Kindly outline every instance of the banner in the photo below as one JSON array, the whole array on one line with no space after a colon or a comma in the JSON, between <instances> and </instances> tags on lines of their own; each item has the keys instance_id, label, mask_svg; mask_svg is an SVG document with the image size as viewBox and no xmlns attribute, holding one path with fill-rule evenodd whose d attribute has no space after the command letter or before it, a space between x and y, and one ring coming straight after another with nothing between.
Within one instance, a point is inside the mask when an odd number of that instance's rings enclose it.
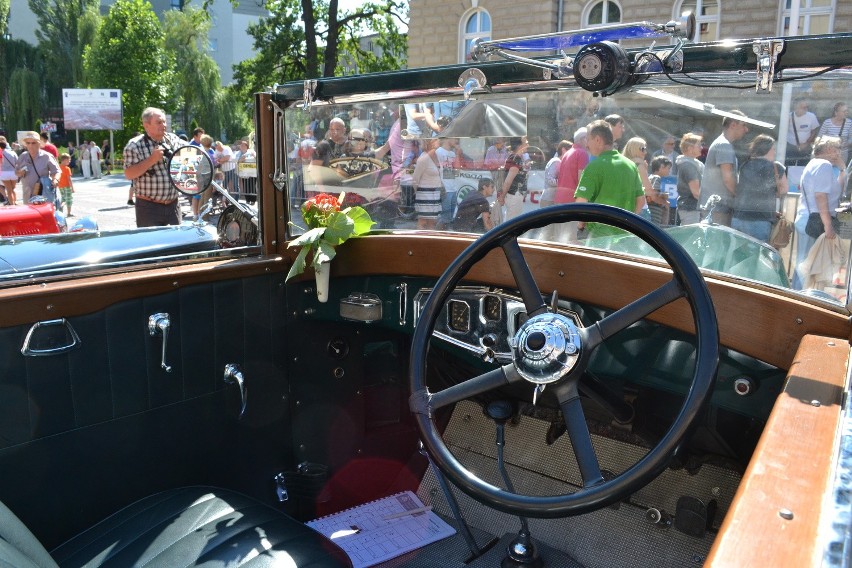
<instances>
[{"instance_id":1,"label":"banner","mask_svg":"<svg viewBox=\"0 0 852 568\"><path fill-rule=\"evenodd\" d=\"M120 89L62 89L64 125L66 130L119 130L123 129L122 118L122 95Z\"/></svg>"}]
</instances>

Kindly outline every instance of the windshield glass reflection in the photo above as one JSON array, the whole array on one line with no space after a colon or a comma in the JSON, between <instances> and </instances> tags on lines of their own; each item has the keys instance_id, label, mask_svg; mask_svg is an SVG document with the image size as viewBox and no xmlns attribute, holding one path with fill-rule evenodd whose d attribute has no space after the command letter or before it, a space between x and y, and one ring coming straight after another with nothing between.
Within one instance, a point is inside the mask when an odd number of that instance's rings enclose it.
<instances>
[{"instance_id":1,"label":"windshield glass reflection","mask_svg":"<svg viewBox=\"0 0 852 568\"><path fill-rule=\"evenodd\" d=\"M288 108L285 113L292 221L299 234L299 204L319 193L345 193L345 204L364 206L377 222L376 229L454 231L480 233L508 219L538 208L579 200L612 204L633 211L667 230L704 269L845 304L849 244L852 237L852 212L841 211L849 197L848 166L852 126L841 133L846 94L852 85L848 68L758 94L751 90L682 86L645 88L600 98L578 89L532 91L521 97L481 94L465 105L461 101L401 99ZM531 239L658 259L656 252L635 237L604 228L573 223L552 224L524 235ZM608 195L624 185L600 166L614 155L635 165L638 180L627 199ZM829 215L821 240L806 233L807 217L823 210ZM594 128L607 121L613 139L611 147L601 148ZM819 252L843 258L829 267L811 258L816 244ZM784 218L791 234L786 242L776 231L776 219ZM739 185L727 186L732 175ZM412 111L417 121L412 132ZM604 174L603 183L593 181Z\"/></svg>"}]
</instances>

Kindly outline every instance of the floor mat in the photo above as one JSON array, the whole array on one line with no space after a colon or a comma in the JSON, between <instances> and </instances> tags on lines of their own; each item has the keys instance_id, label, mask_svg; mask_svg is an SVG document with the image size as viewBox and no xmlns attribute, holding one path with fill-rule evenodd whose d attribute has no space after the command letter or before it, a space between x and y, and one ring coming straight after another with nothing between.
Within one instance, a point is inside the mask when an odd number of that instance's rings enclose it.
<instances>
[{"instance_id":1,"label":"floor mat","mask_svg":"<svg viewBox=\"0 0 852 568\"><path fill-rule=\"evenodd\" d=\"M663 567L701 566L712 544L714 532L707 532L702 539L689 536L671 527L662 528L646 519L646 510L651 507L674 514L679 496L695 497L709 507L713 502L719 511L712 525L718 527L732 499L740 477L737 472L705 464L696 475L691 475L684 470L667 470L653 482L630 497L630 504L622 503L617 509L607 508L582 516L564 519L529 519L531 532L537 541L569 555L583 566L622 567L659 566ZM510 476L518 492L533 495L554 495L574 492L581 479L566 435L548 447L544 442L549 423L523 415L518 423L507 426L505 455ZM475 403L464 402L458 405L445 433L445 440L455 455L470 470L489 483L502 486L496 464L495 427ZM470 526L496 535L515 534L519 527L518 518L483 506L456 489L455 494L463 514ZM613 472L623 471L647 451L641 447L593 435L593 443L602 467ZM424 478L418 491L420 498L433 506L435 511L448 518L451 512L433 474L430 470Z\"/></svg>"}]
</instances>

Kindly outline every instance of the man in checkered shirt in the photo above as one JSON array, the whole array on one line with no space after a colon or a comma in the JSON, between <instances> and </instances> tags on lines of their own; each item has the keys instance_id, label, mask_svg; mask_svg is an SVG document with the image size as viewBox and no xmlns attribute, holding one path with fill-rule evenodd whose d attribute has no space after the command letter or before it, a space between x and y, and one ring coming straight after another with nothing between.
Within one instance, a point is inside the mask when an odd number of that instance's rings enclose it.
<instances>
[{"instance_id":1,"label":"man in checkered shirt","mask_svg":"<svg viewBox=\"0 0 852 568\"><path fill-rule=\"evenodd\" d=\"M131 181L136 195L135 211L137 227L176 225L181 224L181 216L177 190L171 184L168 168L168 156L184 144L176 135L166 132L166 117L164 111L150 106L144 110L141 117L145 133L130 140L124 148L123 156L125 167L125 177Z\"/></svg>"}]
</instances>

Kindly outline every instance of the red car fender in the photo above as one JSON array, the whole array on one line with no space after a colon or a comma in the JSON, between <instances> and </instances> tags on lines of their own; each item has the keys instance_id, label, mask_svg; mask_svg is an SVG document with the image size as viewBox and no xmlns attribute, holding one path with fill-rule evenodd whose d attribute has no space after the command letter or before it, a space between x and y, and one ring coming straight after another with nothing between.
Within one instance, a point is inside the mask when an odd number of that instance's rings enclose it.
<instances>
[{"instance_id":1,"label":"red car fender","mask_svg":"<svg viewBox=\"0 0 852 568\"><path fill-rule=\"evenodd\" d=\"M0 237L9 237L42 234L50 234L59 233L60 229L54 216L55 208L52 203L40 203L36 204L4 206L0 207Z\"/></svg>"}]
</instances>

